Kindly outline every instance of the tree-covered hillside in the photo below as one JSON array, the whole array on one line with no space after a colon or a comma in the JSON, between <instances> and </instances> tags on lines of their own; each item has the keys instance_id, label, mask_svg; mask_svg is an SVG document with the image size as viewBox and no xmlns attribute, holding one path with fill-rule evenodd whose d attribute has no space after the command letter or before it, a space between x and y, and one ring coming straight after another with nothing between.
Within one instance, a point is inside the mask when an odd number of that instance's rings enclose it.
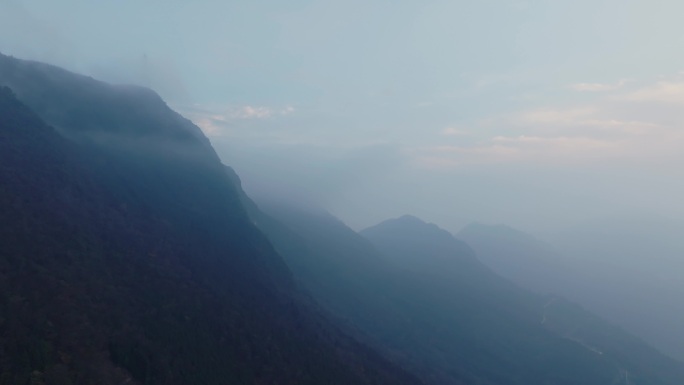
<instances>
[{"instance_id":1,"label":"tree-covered hillside","mask_svg":"<svg viewBox=\"0 0 684 385\"><path fill-rule=\"evenodd\" d=\"M13 85L0 91L0 343L0 384L324 384L414 384L418 381L343 334L312 309L295 288L287 267L246 215L230 179L198 128L174 113L150 90L116 87L38 63L26 62L2 56L0 60L0 83Z\"/></svg>"}]
</instances>

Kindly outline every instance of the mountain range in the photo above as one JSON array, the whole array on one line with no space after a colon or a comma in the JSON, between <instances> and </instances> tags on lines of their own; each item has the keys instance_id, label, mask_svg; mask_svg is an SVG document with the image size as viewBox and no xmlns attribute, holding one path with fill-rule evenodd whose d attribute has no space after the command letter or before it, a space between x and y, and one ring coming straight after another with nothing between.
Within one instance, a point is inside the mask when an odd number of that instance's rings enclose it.
<instances>
[{"instance_id":1,"label":"mountain range","mask_svg":"<svg viewBox=\"0 0 684 385\"><path fill-rule=\"evenodd\" d=\"M684 252L681 236L684 226L674 221L655 218L634 218L630 219L606 220L583 224L557 233L546 242L509 226L474 224L465 227L456 235L476 250L481 261L508 279L539 293L554 293L577 302L596 314L638 336L659 349L679 360L684 359L684 337L681 333L681 326L684 321L684 308L680 300L684 292L684 286L678 276L682 267L681 256Z\"/></svg>"},{"instance_id":2,"label":"mountain range","mask_svg":"<svg viewBox=\"0 0 684 385\"><path fill-rule=\"evenodd\" d=\"M410 216L389 220L357 233L325 211L252 201L242 189L236 172L222 163L199 128L169 108L154 91L134 86L112 85L49 65L0 55L0 376L0 384L265 384L604 385L678 385L684 377L684 365L559 296L528 291L484 265L473 248L439 227Z\"/></svg>"},{"instance_id":3,"label":"mountain range","mask_svg":"<svg viewBox=\"0 0 684 385\"><path fill-rule=\"evenodd\" d=\"M265 203L262 211L250 213L260 229L266 233L304 287L347 328L392 359L410 369L429 384L523 384L527 383L580 384L677 383L683 374L681 364L665 356L641 341L560 297L536 295L504 279L482 264L473 250L444 230L408 215L356 233L328 213ZM254 210L260 207L251 202L248 206Z\"/></svg>"}]
</instances>

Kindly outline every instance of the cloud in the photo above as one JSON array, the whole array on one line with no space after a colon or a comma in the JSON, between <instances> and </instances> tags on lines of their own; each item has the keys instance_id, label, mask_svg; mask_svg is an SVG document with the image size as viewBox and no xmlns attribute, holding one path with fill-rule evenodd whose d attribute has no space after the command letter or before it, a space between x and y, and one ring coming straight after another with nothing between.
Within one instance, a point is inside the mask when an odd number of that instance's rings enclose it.
<instances>
[{"instance_id":1,"label":"cloud","mask_svg":"<svg viewBox=\"0 0 684 385\"><path fill-rule=\"evenodd\" d=\"M604 92L613 91L621 88L627 84L629 80L622 79L616 83L578 83L570 85L569 88L576 91L581 92Z\"/></svg>"},{"instance_id":2,"label":"cloud","mask_svg":"<svg viewBox=\"0 0 684 385\"><path fill-rule=\"evenodd\" d=\"M211 117L203 116L199 116L191 119L195 125L197 125L203 131L206 136L211 137L221 136L224 128L222 124L216 124L221 120Z\"/></svg>"},{"instance_id":3,"label":"cloud","mask_svg":"<svg viewBox=\"0 0 684 385\"><path fill-rule=\"evenodd\" d=\"M616 90L621 84L611 86L617 91L580 105L560 102L539 108L531 108L495 118L484 119L479 124L482 133L489 132L490 136L452 146L428 145L413 150L414 159L420 167L435 168L459 168L481 165L501 167L517 164L533 164L551 167L570 164L588 166L596 162L609 162L617 167L625 167L629 164L658 166L663 170L673 170L684 162L684 113L680 105L684 104L684 82L679 74L667 80L662 80L636 88ZM464 132L458 127L451 127L442 131L443 135L459 135Z\"/></svg>"},{"instance_id":4,"label":"cloud","mask_svg":"<svg viewBox=\"0 0 684 385\"><path fill-rule=\"evenodd\" d=\"M529 163L544 162L549 164L593 162L597 159L611 157L619 154L619 143L610 141L586 137L546 137L522 135L518 136L495 136L488 141L474 146L441 146L427 147L417 150L416 159L419 166L430 168L459 167L481 164L507 164L511 162L522 162Z\"/></svg>"},{"instance_id":5,"label":"cloud","mask_svg":"<svg viewBox=\"0 0 684 385\"><path fill-rule=\"evenodd\" d=\"M266 119L278 116L290 115L294 112L294 108L290 106L278 109L270 107L245 105L245 106L228 107L219 112L223 115L223 120L246 119Z\"/></svg>"},{"instance_id":6,"label":"cloud","mask_svg":"<svg viewBox=\"0 0 684 385\"><path fill-rule=\"evenodd\" d=\"M580 135L597 136L621 134L632 135L647 134L663 128L661 124L645 120L638 120L628 117L626 113L626 106L618 106L617 111L613 111L606 106L599 103L592 106L545 109L540 109L523 112L503 123L524 131L565 133L569 135Z\"/></svg>"},{"instance_id":7,"label":"cloud","mask_svg":"<svg viewBox=\"0 0 684 385\"><path fill-rule=\"evenodd\" d=\"M249 124L250 121L255 122L266 120L270 121L279 117L285 117L294 114L296 110L291 106L287 106L278 108L274 107L245 105L237 106L232 105L224 106L207 106L199 105L187 106L182 105L173 107L202 129L205 134L210 137L221 136L229 134L235 134L241 130L246 131L255 126Z\"/></svg>"},{"instance_id":8,"label":"cloud","mask_svg":"<svg viewBox=\"0 0 684 385\"><path fill-rule=\"evenodd\" d=\"M684 81L680 80L675 80L671 81L661 81L654 85L643 88L626 94L619 97L618 98L623 100L635 102L651 102L677 104L684 104Z\"/></svg>"},{"instance_id":9,"label":"cloud","mask_svg":"<svg viewBox=\"0 0 684 385\"><path fill-rule=\"evenodd\" d=\"M232 110L228 112L228 117L236 119L260 119L269 118L274 115L274 110L270 108L266 107L256 106L244 106Z\"/></svg>"},{"instance_id":10,"label":"cloud","mask_svg":"<svg viewBox=\"0 0 684 385\"><path fill-rule=\"evenodd\" d=\"M581 137L577 137L573 138L564 136L560 137L544 137L519 135L521 136L514 137L498 136L493 138L492 141L496 143L501 143L517 145L539 146L544 148L561 147L573 149L578 149L600 147L605 147L605 142L591 138Z\"/></svg>"},{"instance_id":11,"label":"cloud","mask_svg":"<svg viewBox=\"0 0 684 385\"><path fill-rule=\"evenodd\" d=\"M584 119L595 114L598 110L594 107L573 107L569 108L557 108L537 109L520 113L518 119L521 124L531 124L535 125L540 124L571 124L576 123L579 119Z\"/></svg>"},{"instance_id":12,"label":"cloud","mask_svg":"<svg viewBox=\"0 0 684 385\"><path fill-rule=\"evenodd\" d=\"M441 131L441 134L447 136L464 136L469 135L469 133L466 129L458 127L447 127Z\"/></svg>"}]
</instances>

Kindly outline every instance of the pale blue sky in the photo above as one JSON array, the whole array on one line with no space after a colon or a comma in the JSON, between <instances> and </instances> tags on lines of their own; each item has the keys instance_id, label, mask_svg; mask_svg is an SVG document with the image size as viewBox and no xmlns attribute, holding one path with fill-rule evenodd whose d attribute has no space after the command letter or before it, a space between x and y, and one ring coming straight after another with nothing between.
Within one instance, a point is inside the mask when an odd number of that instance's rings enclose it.
<instances>
[{"instance_id":1,"label":"pale blue sky","mask_svg":"<svg viewBox=\"0 0 684 385\"><path fill-rule=\"evenodd\" d=\"M226 163L234 166L244 179L246 189L255 194L271 191L324 205L355 228L364 227L385 218L410 212L456 231L466 221L502 222L534 231L594 217L633 211L680 217L684 211L684 131L684 23L684 3L675 0L481 1L266 1L0 0L0 51L24 58L43 60L108 81L145 84L157 90L171 105L201 125Z\"/></svg>"}]
</instances>

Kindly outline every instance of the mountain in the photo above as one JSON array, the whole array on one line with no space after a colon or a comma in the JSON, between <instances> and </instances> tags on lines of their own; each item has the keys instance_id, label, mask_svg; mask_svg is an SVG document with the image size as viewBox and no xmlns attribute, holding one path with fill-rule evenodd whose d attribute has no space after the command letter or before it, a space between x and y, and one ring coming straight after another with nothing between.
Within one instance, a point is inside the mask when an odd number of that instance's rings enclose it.
<instances>
[{"instance_id":1,"label":"mountain","mask_svg":"<svg viewBox=\"0 0 684 385\"><path fill-rule=\"evenodd\" d=\"M0 268L0 384L341 384L418 384L418 380L338 330L297 288L287 267L265 237L249 220L233 182L199 128L171 110L153 91L131 86L114 86L43 64L0 55Z\"/></svg>"},{"instance_id":2,"label":"mountain","mask_svg":"<svg viewBox=\"0 0 684 385\"><path fill-rule=\"evenodd\" d=\"M456 235L477 250L479 259L503 276L522 286L541 293L554 293L581 304L589 310L641 338L662 351L680 360L684 360L684 336L681 332L681 325L684 321L684 307L679 299L684 295L684 287L677 276L683 264L677 259L684 251L684 243L678 240L684 227L675 222L655 219L607 221L585 224L556 234L553 241L546 243L532 236L506 226L492 226L477 224L467 226Z\"/></svg>"},{"instance_id":3,"label":"mountain","mask_svg":"<svg viewBox=\"0 0 684 385\"><path fill-rule=\"evenodd\" d=\"M561 255L550 245L543 242L528 234L505 225L488 225L477 223L473 223L466 226L456 234L457 238L464 241L475 250L480 261L498 274L510 280L520 286L542 294L556 294L565 293L565 291L558 288L580 285L572 281L573 275L565 264Z\"/></svg>"},{"instance_id":4,"label":"mountain","mask_svg":"<svg viewBox=\"0 0 684 385\"><path fill-rule=\"evenodd\" d=\"M505 385L530 384L679 384L684 375L681 365L558 296L536 296L501 278L482 264L473 250L439 228L411 216L389 221L357 234L328 213L254 204L240 188L238 175L221 163L199 128L173 111L152 91L138 87L110 85L44 64L23 61L0 55L0 252L0 384L416 384L422 382L399 367L403 367L430 384Z\"/></svg>"},{"instance_id":5,"label":"mountain","mask_svg":"<svg viewBox=\"0 0 684 385\"><path fill-rule=\"evenodd\" d=\"M303 209L294 207L261 203L259 207L265 210L254 217L257 224L266 234L283 257L297 279L321 305L335 316L338 323L350 333L362 338L393 361L408 368L430 384L477 384L474 377L464 371L449 373L446 366L438 364L445 356L439 349L447 347L452 341L441 340L429 332L433 327L430 317L421 318L414 316L428 311L415 294L411 279L401 270L388 263L369 241L349 228L336 218L324 211Z\"/></svg>"},{"instance_id":6,"label":"mountain","mask_svg":"<svg viewBox=\"0 0 684 385\"><path fill-rule=\"evenodd\" d=\"M684 242L682 238L684 223L666 218L642 216L631 216L587 222L558 232L550 237L550 243L565 257L568 265L586 277L585 281L601 295L590 295L586 290L578 289L578 295L583 295L582 302L602 316L617 323L678 359L684 361L684 334L681 326L684 322L684 305L681 300L684 295L684 283L681 278L681 272L684 267Z\"/></svg>"},{"instance_id":7,"label":"mountain","mask_svg":"<svg viewBox=\"0 0 684 385\"><path fill-rule=\"evenodd\" d=\"M299 282L351 332L367 341L392 360L405 366L431 384L678 384L684 376L684 367L641 342L562 298L534 295L503 279L480 263L470 247L436 226L408 216L356 233L328 213L278 205L252 202L250 216L267 235L281 254Z\"/></svg>"},{"instance_id":8,"label":"mountain","mask_svg":"<svg viewBox=\"0 0 684 385\"><path fill-rule=\"evenodd\" d=\"M383 222L382 226L377 226L366 229L360 233L375 244L381 243L390 249L384 250L386 256L391 258L391 262L403 268L419 272L440 274L442 271L450 275L446 278L457 278L452 276L453 271L445 271L444 266L460 266L458 274L462 274L465 268L469 270L483 268L477 261L473 251L466 243L455 241L450 233L433 224L429 224L413 216L407 215L395 220ZM411 236L402 243L396 243L392 242L397 233L409 232ZM431 258L415 258L415 256L426 252L432 253Z\"/></svg>"},{"instance_id":9,"label":"mountain","mask_svg":"<svg viewBox=\"0 0 684 385\"><path fill-rule=\"evenodd\" d=\"M609 324L570 302L556 296L540 297L511 284L502 284L503 279L488 271L477 261L481 267L478 271L464 264L438 265L441 271L431 269L420 271L433 277L447 275L460 277L443 286L457 302L462 303L475 297L474 306L464 311L471 317L475 314L481 314L475 328L482 328L483 340L486 331L499 330L496 345L508 344L510 351L532 351L543 352L547 357L537 355L534 359L543 359L553 370L551 374L563 373L556 366L584 364L597 370L595 376L612 365L613 381L620 383L678 383L684 376L682 364L660 353L640 340ZM436 247L416 249L415 245L425 245L426 237L416 230L417 222L413 219L399 218L360 232L374 243L376 247L387 255L399 255L398 260L415 259L443 259L442 251L450 244L452 249L463 248L463 242L452 236L449 242L445 237ZM584 348L583 353L593 355L594 361L568 347L549 345L554 341L532 329L535 325L567 341L571 341ZM533 303L543 297L543 304L535 309L525 308L520 304ZM473 260L454 255L454 260L464 260L473 265ZM580 383L591 383L597 380L589 376ZM422 224L425 230L435 227L429 224ZM436 235L430 240L435 243ZM527 338L519 338L527 333ZM443 270L451 270L450 274Z\"/></svg>"}]
</instances>

